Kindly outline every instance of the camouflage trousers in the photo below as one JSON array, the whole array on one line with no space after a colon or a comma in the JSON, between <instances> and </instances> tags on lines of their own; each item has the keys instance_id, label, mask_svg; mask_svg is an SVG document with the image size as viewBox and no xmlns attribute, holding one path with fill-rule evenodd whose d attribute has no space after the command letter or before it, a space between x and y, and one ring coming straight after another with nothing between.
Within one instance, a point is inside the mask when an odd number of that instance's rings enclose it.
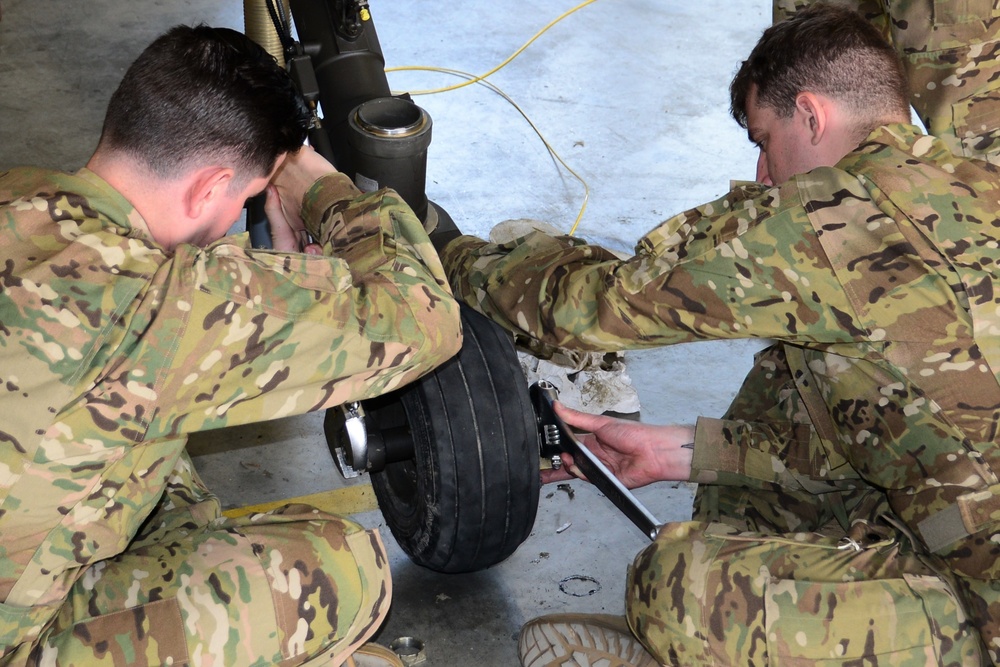
<instances>
[{"instance_id":1,"label":"camouflage trousers","mask_svg":"<svg viewBox=\"0 0 1000 667\"><path fill-rule=\"evenodd\" d=\"M688 666L875 665L885 666L978 665L1000 661L1000 580L997 562L984 562L980 572L960 576L912 537L912 532L890 509L885 492L858 479L842 478L840 490L812 492L726 469L714 471L720 483L699 486L692 521L667 524L652 543L637 556L628 574L625 609L631 629L663 664ZM763 351L724 419L807 424L808 418L781 345ZM790 470L807 479L810 466L832 470L820 443L810 438L811 452L794 451L791 458L758 468ZM988 548L977 544L979 552L991 553Z\"/></svg>"},{"instance_id":2,"label":"camouflage trousers","mask_svg":"<svg viewBox=\"0 0 1000 667\"><path fill-rule=\"evenodd\" d=\"M91 565L77 581L65 603L32 646L21 646L2 664L93 667L105 665L195 665L225 667L248 665L339 665L377 630L388 611L391 589L386 553L378 535L356 524L303 505L290 505L274 512L235 519L221 518L219 501L204 488L185 453L177 465L162 502L124 554Z\"/></svg>"},{"instance_id":3,"label":"camouflage trousers","mask_svg":"<svg viewBox=\"0 0 1000 667\"><path fill-rule=\"evenodd\" d=\"M802 665L979 666L983 663L978 634L971 628L950 586L937 576L900 542L888 538L858 546L813 532L771 536L743 532L721 523L684 522L665 525L654 543L640 553L629 572L626 600L628 621L634 632L662 664L692 667L703 665L763 666Z\"/></svg>"},{"instance_id":4,"label":"camouflage trousers","mask_svg":"<svg viewBox=\"0 0 1000 667\"><path fill-rule=\"evenodd\" d=\"M929 133L943 139L956 155L981 158L1000 165L1000 20L1000 2L996 0L831 0L836 4L846 5L865 16L895 48L902 60L910 85L911 103ZM816 0L773 0L772 15L775 22L781 20Z\"/></svg>"}]
</instances>

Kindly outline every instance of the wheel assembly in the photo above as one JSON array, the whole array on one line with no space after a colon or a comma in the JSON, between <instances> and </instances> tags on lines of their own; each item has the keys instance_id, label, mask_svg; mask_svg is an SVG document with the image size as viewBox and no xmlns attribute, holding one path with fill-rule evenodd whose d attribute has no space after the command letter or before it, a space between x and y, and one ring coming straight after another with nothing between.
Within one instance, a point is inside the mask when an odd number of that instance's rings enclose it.
<instances>
[{"instance_id":1,"label":"wheel assembly","mask_svg":"<svg viewBox=\"0 0 1000 667\"><path fill-rule=\"evenodd\" d=\"M443 572L466 572L485 568L507 558L529 535L537 509L539 490L539 441L536 418L510 334L485 317L462 306L464 344L458 355L425 377L393 393L358 404L328 410L324 427L327 441L345 477L368 471L386 523L405 552L418 564ZM404 97L390 94L382 53L366 0L244 0L247 34L266 47L286 68L314 115L308 138L313 147L365 191L390 186L411 206L429 232L451 217L427 198L423 189L432 122L426 112ZM247 225L255 247L270 247L270 237L261 197L248 207ZM290 18L294 17L299 40L292 35Z\"/></svg>"},{"instance_id":2,"label":"wheel assembly","mask_svg":"<svg viewBox=\"0 0 1000 667\"><path fill-rule=\"evenodd\" d=\"M361 404L367 449L365 461L382 514L395 539L414 562L440 572L466 572L486 568L507 558L529 535L537 511L539 491L539 445L536 418L511 337L487 318L462 306L464 344L458 355L429 375L397 391ZM357 467L358 448L350 446L361 434L350 434L350 412L331 408L326 417L327 440L335 457Z\"/></svg>"}]
</instances>

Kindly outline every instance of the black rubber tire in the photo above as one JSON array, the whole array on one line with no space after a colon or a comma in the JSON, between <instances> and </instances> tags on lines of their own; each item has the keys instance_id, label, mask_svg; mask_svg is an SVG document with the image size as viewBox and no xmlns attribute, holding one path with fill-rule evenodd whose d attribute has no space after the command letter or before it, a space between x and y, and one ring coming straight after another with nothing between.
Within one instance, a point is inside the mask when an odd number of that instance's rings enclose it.
<instances>
[{"instance_id":1,"label":"black rubber tire","mask_svg":"<svg viewBox=\"0 0 1000 667\"><path fill-rule=\"evenodd\" d=\"M369 431L407 426L414 445L414 459L388 464L383 471L370 474L382 514L395 539L414 562L433 570L450 573L478 571L507 559L530 534L537 510L540 486L538 432L526 380L521 369L510 334L480 314L462 306L464 342L459 354L430 374L396 392L364 403Z\"/></svg>"}]
</instances>

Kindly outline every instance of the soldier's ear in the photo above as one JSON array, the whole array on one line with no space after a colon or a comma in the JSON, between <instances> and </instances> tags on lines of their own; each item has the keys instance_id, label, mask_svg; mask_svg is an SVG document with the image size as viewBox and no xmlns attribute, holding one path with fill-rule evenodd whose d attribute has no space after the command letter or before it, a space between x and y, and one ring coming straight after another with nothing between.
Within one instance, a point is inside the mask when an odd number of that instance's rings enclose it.
<instances>
[{"instance_id":1,"label":"soldier's ear","mask_svg":"<svg viewBox=\"0 0 1000 667\"><path fill-rule=\"evenodd\" d=\"M830 128L831 114L836 110L832 108L828 99L811 92L801 92L796 96L795 105L795 114L804 131L806 132L811 144L815 146L822 142Z\"/></svg>"},{"instance_id":2,"label":"soldier's ear","mask_svg":"<svg viewBox=\"0 0 1000 667\"><path fill-rule=\"evenodd\" d=\"M197 219L212 213L212 209L225 195L234 175L234 170L228 167L216 166L208 166L193 171L187 177L187 182L184 192L184 204L187 217Z\"/></svg>"}]
</instances>

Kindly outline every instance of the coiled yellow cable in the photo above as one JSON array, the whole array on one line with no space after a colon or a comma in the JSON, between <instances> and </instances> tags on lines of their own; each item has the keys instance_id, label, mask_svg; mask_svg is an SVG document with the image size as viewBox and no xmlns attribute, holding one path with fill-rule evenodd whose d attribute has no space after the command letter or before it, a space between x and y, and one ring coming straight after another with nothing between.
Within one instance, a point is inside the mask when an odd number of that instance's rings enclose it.
<instances>
[{"instance_id":1,"label":"coiled yellow cable","mask_svg":"<svg viewBox=\"0 0 1000 667\"><path fill-rule=\"evenodd\" d=\"M494 84L484 80L514 60L544 33L568 16L598 0L585 0L552 20L500 64L482 75L476 75L452 69L426 66L404 66L387 68L385 72L416 71L425 71L442 73L465 78L464 82L450 86L427 90L409 91L410 96L436 94L454 90L477 83L486 86L502 97L516 109L542 141L550 155L581 183L584 189L583 202L578 214L568 233L572 236L577 229L584 214L589 200L589 186L558 154L523 110L514 102L512 98Z\"/></svg>"}]
</instances>

